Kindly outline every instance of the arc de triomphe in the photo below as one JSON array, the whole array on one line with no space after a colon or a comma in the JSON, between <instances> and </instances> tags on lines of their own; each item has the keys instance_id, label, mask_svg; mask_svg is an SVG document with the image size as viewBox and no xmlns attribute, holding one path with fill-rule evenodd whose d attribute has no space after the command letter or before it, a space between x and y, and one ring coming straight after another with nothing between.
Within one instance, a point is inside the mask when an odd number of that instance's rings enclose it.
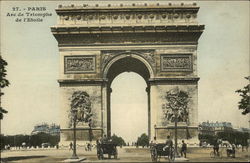
<instances>
[{"instance_id":1,"label":"arc de triomphe","mask_svg":"<svg viewBox=\"0 0 250 163\"><path fill-rule=\"evenodd\" d=\"M174 125L170 111L167 106L166 99L167 92L184 92L188 95L189 101L184 111L179 114L178 131L178 137L184 139L197 139L198 131L198 82L199 78L197 75L197 50L198 40L204 29L204 25L199 25L197 21L197 15L199 8L195 3L189 4L173 4L169 3L163 4L135 4L131 3L130 5L119 4L115 5L106 4L106 6L92 5L85 4L77 6L74 5L66 6L59 5L56 11L58 18L58 24L50 28L58 43L60 59L60 76L58 81L60 86L61 136L60 144L68 145L72 138L72 132L69 115L70 111L72 94L77 91L85 92L91 104L91 124L82 123L78 123L77 128L77 138L79 142L88 140L90 132L94 140L104 134L111 135L111 115L110 96L112 91L110 86L114 78L121 73L127 71L136 72L144 78L147 84L148 106L148 133L151 140L155 135L158 140L165 140L167 135L174 136Z\"/></svg>"}]
</instances>

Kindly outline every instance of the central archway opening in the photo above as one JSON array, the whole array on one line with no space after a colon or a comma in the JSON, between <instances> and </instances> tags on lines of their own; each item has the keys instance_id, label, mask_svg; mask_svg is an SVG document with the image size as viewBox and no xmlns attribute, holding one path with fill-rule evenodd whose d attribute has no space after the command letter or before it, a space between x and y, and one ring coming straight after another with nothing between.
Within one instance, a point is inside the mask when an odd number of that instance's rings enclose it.
<instances>
[{"instance_id":1,"label":"central archway opening","mask_svg":"<svg viewBox=\"0 0 250 163\"><path fill-rule=\"evenodd\" d=\"M150 91L149 80L152 74L152 69L144 58L138 55L134 54L124 54L118 55L110 61L110 64L106 67L104 76L107 80L107 132L108 136L112 136L113 133L118 134L124 138L126 142L132 143L136 141L138 136L145 133L150 137L150 124L151 120L150 115Z\"/></svg>"},{"instance_id":2,"label":"central archway opening","mask_svg":"<svg viewBox=\"0 0 250 163\"><path fill-rule=\"evenodd\" d=\"M146 82L141 76L136 73L132 72L123 72L116 77L113 81L111 85L112 92L111 97L111 135L115 134L122 137L127 143L132 144L132 142L136 142L138 136L144 133L148 134L148 118L147 93L145 90L147 86Z\"/></svg>"}]
</instances>

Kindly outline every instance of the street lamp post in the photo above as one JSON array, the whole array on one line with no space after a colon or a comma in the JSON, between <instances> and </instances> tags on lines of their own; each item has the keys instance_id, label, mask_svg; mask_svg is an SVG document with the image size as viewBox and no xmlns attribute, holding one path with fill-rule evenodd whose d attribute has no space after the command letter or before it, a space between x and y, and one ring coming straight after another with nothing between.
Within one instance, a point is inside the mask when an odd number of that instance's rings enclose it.
<instances>
[{"instance_id":1,"label":"street lamp post","mask_svg":"<svg viewBox=\"0 0 250 163\"><path fill-rule=\"evenodd\" d=\"M78 159L78 157L76 153L76 122L77 116L76 118L77 114L77 109L73 109L72 111L73 115L73 153L71 159Z\"/></svg>"},{"instance_id":2,"label":"street lamp post","mask_svg":"<svg viewBox=\"0 0 250 163\"><path fill-rule=\"evenodd\" d=\"M154 137L156 137L156 127L157 127L155 123L154 128Z\"/></svg>"},{"instance_id":3,"label":"street lamp post","mask_svg":"<svg viewBox=\"0 0 250 163\"><path fill-rule=\"evenodd\" d=\"M177 144L178 143L177 140L177 130L178 116L177 118L178 113L178 109L176 109L175 112L175 156L179 157L177 147L178 147Z\"/></svg>"},{"instance_id":4,"label":"street lamp post","mask_svg":"<svg viewBox=\"0 0 250 163\"><path fill-rule=\"evenodd\" d=\"M177 150L178 144L177 139L178 131L177 133L178 128L177 127L178 121L185 122L187 121L188 111L187 113L189 98L188 100L189 96L188 93L184 91L180 91L178 87L176 89L168 91L166 96L167 102L166 106L163 106L167 108L166 115L169 121L170 119L172 123L173 122L174 122L175 142L175 157L179 157L178 152L178 148ZM171 111L168 111L169 110Z\"/></svg>"}]
</instances>

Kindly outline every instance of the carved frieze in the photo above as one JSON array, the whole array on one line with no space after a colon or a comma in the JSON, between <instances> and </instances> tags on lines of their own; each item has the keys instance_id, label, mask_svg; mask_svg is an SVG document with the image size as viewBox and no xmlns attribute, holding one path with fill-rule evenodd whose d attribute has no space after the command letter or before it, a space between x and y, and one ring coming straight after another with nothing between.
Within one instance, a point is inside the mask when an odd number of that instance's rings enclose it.
<instances>
[{"instance_id":1,"label":"carved frieze","mask_svg":"<svg viewBox=\"0 0 250 163\"><path fill-rule=\"evenodd\" d=\"M95 72L96 66L95 61L96 63L96 59L95 56L65 56L64 59L64 69L65 73L88 73Z\"/></svg>"},{"instance_id":2,"label":"carved frieze","mask_svg":"<svg viewBox=\"0 0 250 163\"><path fill-rule=\"evenodd\" d=\"M120 6L108 4L102 5L87 5L85 4L78 6L73 5L69 6L64 6L60 5L56 11L62 19L65 19L60 23L64 24L71 23L73 19L75 24L87 24L91 21L92 24L102 24L104 20L106 25L106 23L114 24L118 23L119 25L122 21L125 23L133 24L138 22L147 24L150 22L147 20L153 21L164 24L168 23L172 23L172 21L180 22L184 22L195 23L196 21L195 19L199 8L194 4L174 4L176 5L168 4L161 4L157 3L148 5L147 3L143 4L137 4L133 3L129 5L125 4L127 5L120 4ZM75 9L78 9L78 12L71 12ZM181 11L179 8L182 7Z\"/></svg>"},{"instance_id":3,"label":"carved frieze","mask_svg":"<svg viewBox=\"0 0 250 163\"><path fill-rule=\"evenodd\" d=\"M162 54L161 57L161 71L192 71L192 55L190 54Z\"/></svg>"},{"instance_id":4,"label":"carved frieze","mask_svg":"<svg viewBox=\"0 0 250 163\"><path fill-rule=\"evenodd\" d=\"M72 20L76 20L75 24L76 23L83 23L83 21L91 21L95 19L96 20L101 20L110 19L117 20L121 21L122 18L125 18L125 20L135 19L139 20L143 18L145 19L145 24L149 18L150 19L152 20L156 18L160 18L163 22L167 23L164 21L166 18L167 17L172 20L173 18L177 19L178 18L184 19L187 18L186 22L187 21L191 21L193 20L189 20L192 16L195 17L196 17L196 15L191 13L185 13L174 14L163 12L159 14L158 13L144 14L144 16L138 13L139 14L130 13L132 14L126 14L128 15L121 14L120 17L118 15L114 15L111 17L109 17L110 13L107 14L105 13L98 16L93 16L93 14L91 13L86 16L87 15L82 14L66 16L61 16L64 20L68 21ZM112 22L115 23L117 22ZM118 21L117 23L119 23Z\"/></svg>"}]
</instances>

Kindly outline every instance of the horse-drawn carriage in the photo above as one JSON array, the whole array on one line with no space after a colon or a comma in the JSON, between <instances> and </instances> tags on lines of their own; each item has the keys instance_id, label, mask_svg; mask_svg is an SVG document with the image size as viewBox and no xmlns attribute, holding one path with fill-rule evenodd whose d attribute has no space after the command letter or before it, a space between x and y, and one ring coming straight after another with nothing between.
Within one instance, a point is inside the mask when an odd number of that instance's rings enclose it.
<instances>
[{"instance_id":1,"label":"horse-drawn carriage","mask_svg":"<svg viewBox=\"0 0 250 163\"><path fill-rule=\"evenodd\" d=\"M164 147L167 145L164 143L158 143L160 144L156 144L152 145L150 150L151 154L151 158L153 162L155 162L159 161L161 157L163 157L167 158L170 162L174 161L175 157L175 151L173 147Z\"/></svg>"},{"instance_id":2,"label":"horse-drawn carriage","mask_svg":"<svg viewBox=\"0 0 250 163\"><path fill-rule=\"evenodd\" d=\"M110 157L111 159L111 155L112 157L113 155L116 160L118 156L117 148L116 148L117 146L118 145L111 142L107 142L105 143L101 143L97 145L97 156L99 160L102 159L104 159L104 154L107 154L109 159Z\"/></svg>"}]
</instances>

